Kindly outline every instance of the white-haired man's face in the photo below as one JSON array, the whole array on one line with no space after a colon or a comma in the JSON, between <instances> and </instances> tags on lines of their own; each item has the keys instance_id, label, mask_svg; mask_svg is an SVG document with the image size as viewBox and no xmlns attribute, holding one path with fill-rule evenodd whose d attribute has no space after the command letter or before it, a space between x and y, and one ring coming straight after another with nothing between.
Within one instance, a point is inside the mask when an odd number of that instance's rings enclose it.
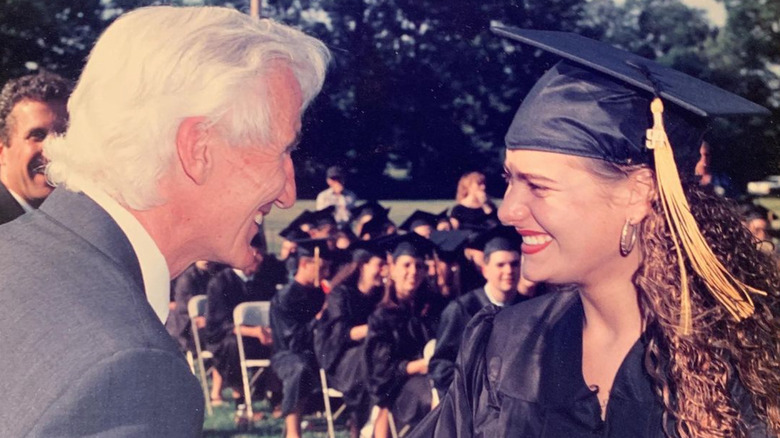
<instances>
[{"instance_id":1,"label":"white-haired man's face","mask_svg":"<svg viewBox=\"0 0 780 438\"><path fill-rule=\"evenodd\" d=\"M249 243L258 230L256 220L259 214L266 216L275 204L278 208L289 208L296 200L296 189L293 166L290 153L297 142L301 126L301 114L302 98L300 88L291 70L283 64L273 68L265 77L271 108L270 139L267 144L232 146L223 138L216 139L212 145L214 153L213 171L207 182L212 185L202 207L209 220L204 225L203 236L212 253L210 260L222 261L238 268L249 266L254 260L253 251Z\"/></svg>"}]
</instances>

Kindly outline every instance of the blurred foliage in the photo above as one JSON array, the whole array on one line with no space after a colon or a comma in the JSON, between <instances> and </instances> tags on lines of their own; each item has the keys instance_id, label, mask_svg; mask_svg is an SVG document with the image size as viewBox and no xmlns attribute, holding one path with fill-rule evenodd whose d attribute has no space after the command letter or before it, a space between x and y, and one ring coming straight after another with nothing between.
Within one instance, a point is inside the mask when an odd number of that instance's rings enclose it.
<instances>
[{"instance_id":1,"label":"blurred foliage","mask_svg":"<svg viewBox=\"0 0 780 438\"><path fill-rule=\"evenodd\" d=\"M710 136L716 169L726 171L739 184L779 172L780 117L780 81L774 72L780 59L780 2L773 0L722 0L728 11L727 25L719 29L708 22L702 11L690 9L678 0L624 0L620 6L609 0L264 0L262 15L296 26L322 39L333 50L334 60L323 93L307 112L303 144L295 158L301 197L312 197L324 187L324 171L329 165L340 164L350 173L349 185L364 198L453 198L458 176L474 169L488 174L488 189L494 197L501 194L503 136L517 106L536 79L555 59L536 50L514 45L492 35L488 29L491 21L526 28L571 31L606 41L716 84L772 108L775 116L767 120L718 121ZM76 79L94 39L118 14L148 4L225 5L247 12L249 0L223 1L186 0L159 2L132 0L0 0L0 81L37 68L46 68Z\"/></svg>"}]
</instances>

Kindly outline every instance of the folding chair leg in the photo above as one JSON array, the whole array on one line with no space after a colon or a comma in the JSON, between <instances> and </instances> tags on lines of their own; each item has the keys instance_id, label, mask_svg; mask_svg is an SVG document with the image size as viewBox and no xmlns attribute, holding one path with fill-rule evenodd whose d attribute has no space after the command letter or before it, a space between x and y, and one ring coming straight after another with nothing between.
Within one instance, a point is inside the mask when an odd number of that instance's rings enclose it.
<instances>
[{"instance_id":1,"label":"folding chair leg","mask_svg":"<svg viewBox=\"0 0 780 438\"><path fill-rule=\"evenodd\" d=\"M388 420L389 428L392 438L399 438L399 436L392 413L388 407Z\"/></svg>"},{"instance_id":2,"label":"folding chair leg","mask_svg":"<svg viewBox=\"0 0 780 438\"><path fill-rule=\"evenodd\" d=\"M326 418L327 422L328 436L330 438L335 438L335 431L333 421L333 417L331 409L330 400L328 393L327 381L324 369L320 368L319 371L325 409Z\"/></svg>"},{"instance_id":3,"label":"folding chair leg","mask_svg":"<svg viewBox=\"0 0 780 438\"><path fill-rule=\"evenodd\" d=\"M210 398L208 383L205 370L205 366L203 360L199 355L198 362L199 374L205 402L207 412L208 416L213 414L213 410Z\"/></svg>"}]
</instances>

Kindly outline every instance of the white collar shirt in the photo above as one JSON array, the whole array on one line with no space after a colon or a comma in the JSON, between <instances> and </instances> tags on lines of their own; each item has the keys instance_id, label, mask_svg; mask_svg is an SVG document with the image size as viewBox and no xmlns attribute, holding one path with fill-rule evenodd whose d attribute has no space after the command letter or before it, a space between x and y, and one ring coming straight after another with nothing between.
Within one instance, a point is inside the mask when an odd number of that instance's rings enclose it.
<instances>
[{"instance_id":1,"label":"white collar shirt","mask_svg":"<svg viewBox=\"0 0 780 438\"><path fill-rule=\"evenodd\" d=\"M170 288L170 274L166 260L153 239L142 225L131 213L103 191L92 184L80 182L79 186L85 194L105 210L117 224L127 237L138 259L140 267L147 301L163 324L166 320L169 312Z\"/></svg>"}]
</instances>

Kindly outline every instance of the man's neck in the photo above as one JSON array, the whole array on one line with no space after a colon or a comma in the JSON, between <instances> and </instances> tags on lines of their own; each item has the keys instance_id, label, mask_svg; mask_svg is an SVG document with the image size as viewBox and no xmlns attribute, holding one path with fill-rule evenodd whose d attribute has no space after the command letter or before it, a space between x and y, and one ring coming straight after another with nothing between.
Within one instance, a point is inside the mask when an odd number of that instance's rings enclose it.
<instances>
[{"instance_id":1,"label":"man's neck","mask_svg":"<svg viewBox=\"0 0 780 438\"><path fill-rule=\"evenodd\" d=\"M507 304L510 300L510 296L511 290L508 294L501 291L497 288L492 286L490 283L486 283L484 288L489 300L494 304L499 306L503 306Z\"/></svg>"}]
</instances>

